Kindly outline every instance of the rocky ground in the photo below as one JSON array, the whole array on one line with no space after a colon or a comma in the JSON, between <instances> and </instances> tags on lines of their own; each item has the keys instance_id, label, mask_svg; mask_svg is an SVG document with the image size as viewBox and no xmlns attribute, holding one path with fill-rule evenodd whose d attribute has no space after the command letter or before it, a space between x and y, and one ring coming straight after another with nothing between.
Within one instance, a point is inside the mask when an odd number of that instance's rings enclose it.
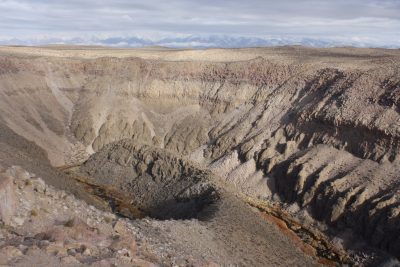
<instances>
[{"instance_id":1,"label":"rocky ground","mask_svg":"<svg viewBox=\"0 0 400 267\"><path fill-rule=\"evenodd\" d=\"M361 264L394 264L400 256L399 222L400 88L400 54L398 50L338 48L318 49L295 47L240 49L179 50L167 49L121 49L56 47L52 48L0 47L0 163L6 169L16 165L41 177L47 185L72 194L90 204L92 192L124 193L137 204L146 192L139 187L151 179L178 177L173 183L180 189L179 178L202 196L201 185L193 180L199 174L181 162L190 161L203 170L210 171L218 188L227 188L235 196L243 194L264 204L270 203L318 231L322 231L346 251L365 251L365 256L355 253ZM285 248L274 241L275 246L261 245L274 230L264 225L259 235L243 230L248 222L240 220L236 216L250 216L238 205L239 214L229 217L238 232L250 236L249 240L225 233L229 227L220 220L205 225L196 219L167 221L137 220L129 223L158 240L172 240L174 252L185 251L181 258L228 264L243 259L242 266L271 261L275 265L290 265L288 258L306 266L319 261L300 254L291 257L293 242L276 232L276 239L288 244ZM120 150L108 151L109 144L116 145L121 139L128 139L136 145L152 147L152 152L136 150L124 159ZM54 167L68 168L75 165L84 177L79 181ZM157 245L153 245L160 263L164 262ZM177 174L171 164L184 170L185 176ZM194 246L190 235L204 242ZM212 235L229 242L215 243ZM150 207L148 203L140 207L148 212ZM113 188L93 188L99 184ZM164 197L179 194L173 190ZM159 161L152 161L156 150ZM92 186L91 192L85 191L86 186ZM228 199L236 204L237 197ZM239 242L243 247L233 246Z\"/></svg>"},{"instance_id":2,"label":"rocky ground","mask_svg":"<svg viewBox=\"0 0 400 267\"><path fill-rule=\"evenodd\" d=\"M0 215L3 222L0 228L0 266L158 266L161 262L172 265L180 260L177 255L168 254L168 246L166 242L164 256L147 244L147 240L142 231L128 220L120 218L111 213L103 212L65 192L46 185L44 181L19 167L11 167L1 174L1 180L2 190L6 190L8 194L1 193Z\"/></svg>"},{"instance_id":3,"label":"rocky ground","mask_svg":"<svg viewBox=\"0 0 400 267\"><path fill-rule=\"evenodd\" d=\"M271 225L258 225L264 223L256 213L250 211L234 199L229 199L225 205L230 206L228 210L224 209L222 216L214 216L205 222L196 218L181 220L158 220L147 217L139 220L124 219L110 212L104 212L64 191L60 191L48 185L41 179L19 167L15 166L2 171L0 180L2 186L0 212L2 223L1 228L0 245L1 265L8 266L155 266L163 265L172 266L216 266L212 259L232 265L261 265L268 260L274 265L285 266L289 265L296 266L313 265L312 257L301 260L300 250L293 246L292 249L279 249L283 244L291 246ZM249 251L243 249L250 246L247 242L256 242L261 246L268 245L279 254L287 252L292 254L283 263L281 257L260 259L265 248ZM240 219L243 212L247 213L246 220L242 223ZM254 232L248 241L239 239L248 237L252 231ZM230 227L224 231L215 227ZM271 245L271 238L276 243Z\"/></svg>"}]
</instances>

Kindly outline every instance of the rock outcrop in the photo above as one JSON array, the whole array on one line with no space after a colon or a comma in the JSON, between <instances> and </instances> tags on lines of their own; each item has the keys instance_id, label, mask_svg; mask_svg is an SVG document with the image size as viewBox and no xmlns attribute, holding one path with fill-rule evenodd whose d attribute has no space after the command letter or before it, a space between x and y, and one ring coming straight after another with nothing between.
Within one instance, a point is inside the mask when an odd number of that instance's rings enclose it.
<instances>
[{"instance_id":1,"label":"rock outcrop","mask_svg":"<svg viewBox=\"0 0 400 267\"><path fill-rule=\"evenodd\" d=\"M80 168L80 173L97 185L111 186L126 194L131 203L146 215L160 219L184 219L195 218L206 207L217 201L219 197L218 190L210 182L211 174L196 167L187 161L163 150L140 144L132 140L122 140L106 146L87 161Z\"/></svg>"},{"instance_id":2,"label":"rock outcrop","mask_svg":"<svg viewBox=\"0 0 400 267\"><path fill-rule=\"evenodd\" d=\"M387 163L380 164L369 160L362 160L345 151L341 151L325 145L317 145L293 155L293 157L274 166L269 174L275 178L276 189L281 195L284 202L292 203L297 202L302 208L311 210L315 218L326 222L339 228L351 227L356 232L365 236L372 244L382 248L396 255L400 253L399 225L400 201L399 166Z\"/></svg>"},{"instance_id":3,"label":"rock outcrop","mask_svg":"<svg viewBox=\"0 0 400 267\"><path fill-rule=\"evenodd\" d=\"M14 181L12 177L3 173L0 173L0 220L4 222L5 224L9 224L10 223L16 209L16 198L14 188Z\"/></svg>"}]
</instances>

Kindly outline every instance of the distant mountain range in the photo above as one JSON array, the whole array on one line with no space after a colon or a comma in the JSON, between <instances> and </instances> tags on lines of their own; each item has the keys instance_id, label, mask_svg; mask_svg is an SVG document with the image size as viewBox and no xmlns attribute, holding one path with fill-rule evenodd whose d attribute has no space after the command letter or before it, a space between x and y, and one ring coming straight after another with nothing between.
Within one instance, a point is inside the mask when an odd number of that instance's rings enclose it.
<instances>
[{"instance_id":1,"label":"distant mountain range","mask_svg":"<svg viewBox=\"0 0 400 267\"><path fill-rule=\"evenodd\" d=\"M199 36L193 35L185 37L171 37L154 40L137 37L117 37L101 38L97 37L85 38L46 38L24 39L0 39L0 45L43 45L52 44L85 45L98 45L120 47L132 47L161 46L175 48L231 48L254 47L280 46L285 45L300 45L314 47L337 47L344 46L365 47L400 48L400 42L396 44L382 44L374 42L360 41L356 41L349 39L334 40L324 39L302 38L271 38L249 37L238 37L214 35L208 36Z\"/></svg>"}]
</instances>

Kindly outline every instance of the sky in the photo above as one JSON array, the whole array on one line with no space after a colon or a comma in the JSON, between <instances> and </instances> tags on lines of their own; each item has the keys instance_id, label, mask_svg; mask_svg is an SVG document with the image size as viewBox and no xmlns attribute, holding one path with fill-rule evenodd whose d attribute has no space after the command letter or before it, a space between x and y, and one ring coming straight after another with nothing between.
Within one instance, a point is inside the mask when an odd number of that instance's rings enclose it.
<instances>
[{"instance_id":1,"label":"sky","mask_svg":"<svg viewBox=\"0 0 400 267\"><path fill-rule=\"evenodd\" d=\"M124 37L135 36L154 40L167 37L174 38L185 36L206 36L210 35L244 37L275 38L310 38L318 40L329 40L350 41L354 43L368 43L378 46L384 45L400 47L400 0L269 0L140 0L14 0L0 0L0 40L48 40L52 38L70 39L77 38L88 40L92 38Z\"/></svg>"}]
</instances>

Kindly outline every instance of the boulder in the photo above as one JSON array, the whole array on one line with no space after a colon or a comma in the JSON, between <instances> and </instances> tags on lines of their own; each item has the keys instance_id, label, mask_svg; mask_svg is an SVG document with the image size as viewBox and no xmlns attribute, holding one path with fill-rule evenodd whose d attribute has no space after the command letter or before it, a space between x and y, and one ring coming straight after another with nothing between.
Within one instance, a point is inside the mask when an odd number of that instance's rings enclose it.
<instances>
[{"instance_id":1,"label":"boulder","mask_svg":"<svg viewBox=\"0 0 400 267\"><path fill-rule=\"evenodd\" d=\"M2 173L0 173L0 220L4 222L6 225L10 223L13 216L17 207L17 200L15 195L14 182L14 178L9 175Z\"/></svg>"},{"instance_id":2,"label":"boulder","mask_svg":"<svg viewBox=\"0 0 400 267\"><path fill-rule=\"evenodd\" d=\"M0 250L0 266L4 266L5 265L10 261L14 259L22 256L23 254L19 249L13 246L6 246L1 249Z\"/></svg>"}]
</instances>

